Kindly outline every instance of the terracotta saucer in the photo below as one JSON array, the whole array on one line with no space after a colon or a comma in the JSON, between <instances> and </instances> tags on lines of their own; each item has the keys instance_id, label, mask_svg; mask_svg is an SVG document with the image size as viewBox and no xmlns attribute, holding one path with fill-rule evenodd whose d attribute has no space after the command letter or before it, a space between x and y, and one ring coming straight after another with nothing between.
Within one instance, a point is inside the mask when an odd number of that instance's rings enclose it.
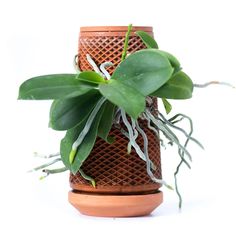
<instances>
[{"instance_id":1,"label":"terracotta saucer","mask_svg":"<svg viewBox=\"0 0 236 236\"><path fill-rule=\"evenodd\" d=\"M163 194L160 190L156 193L139 195L99 195L70 191L69 194L69 202L81 213L85 215L107 217L122 217L143 216L148 215L157 207L163 202Z\"/></svg>"}]
</instances>

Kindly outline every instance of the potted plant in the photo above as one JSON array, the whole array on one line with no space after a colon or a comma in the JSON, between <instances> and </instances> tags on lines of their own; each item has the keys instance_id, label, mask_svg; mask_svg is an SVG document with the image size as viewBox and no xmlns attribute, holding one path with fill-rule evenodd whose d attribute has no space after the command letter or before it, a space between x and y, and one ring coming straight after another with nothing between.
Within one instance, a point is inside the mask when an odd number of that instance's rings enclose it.
<instances>
[{"instance_id":1,"label":"potted plant","mask_svg":"<svg viewBox=\"0 0 236 236\"><path fill-rule=\"evenodd\" d=\"M168 118L160 112L157 106L157 99L163 102L167 114L171 112L171 106L167 99L190 99L195 85L187 74L183 72L180 62L172 54L158 49L158 45L154 39L151 27L81 27L79 46L79 53L75 61L77 73L73 74L57 74L40 76L27 80L21 84L19 91L19 99L39 100L48 99L53 100L50 111L50 127L56 130L66 131L65 137L61 141L59 153L50 156L52 161L34 169L43 170L45 176L70 170L70 184L73 190L69 192L69 201L83 214L99 216L130 216L147 215L157 207L162 201L162 192L158 189L163 185L170 189L174 189L162 179L160 159L160 145L164 145L162 134L170 144L177 145L180 161L175 173L175 189L179 197L179 206L181 207L182 200L178 190L176 177L180 168L184 163L188 168L192 159L191 155L187 149L187 145L191 140L201 147L203 146L192 136L192 120L187 115L178 114ZM190 124L190 130L186 131L177 125L185 118ZM52 165L61 160L64 166L59 169L47 169ZM186 138L185 143L181 143L175 131L182 133Z\"/></svg>"}]
</instances>

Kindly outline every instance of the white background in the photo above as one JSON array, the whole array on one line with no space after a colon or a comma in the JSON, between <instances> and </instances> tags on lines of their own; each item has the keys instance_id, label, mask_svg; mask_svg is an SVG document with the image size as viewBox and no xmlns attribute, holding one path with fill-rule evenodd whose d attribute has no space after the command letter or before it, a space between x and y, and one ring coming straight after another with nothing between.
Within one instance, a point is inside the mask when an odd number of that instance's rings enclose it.
<instances>
[{"instance_id":1,"label":"white background","mask_svg":"<svg viewBox=\"0 0 236 236\"><path fill-rule=\"evenodd\" d=\"M184 167L179 178L184 201L182 213L178 213L177 200L175 193L163 188L165 199L164 203L149 217L120 219L87 217L81 215L67 203L67 194L69 190L67 173L51 177L42 181L37 180L40 174L26 174L27 170L41 161L31 155L35 150L44 153L56 152L59 147L59 141L63 134L48 129L48 113L50 102L17 101L18 87L24 80L37 75L52 73L73 73L72 61L77 49L79 27L89 25L129 25L127 24L153 26L155 35L161 49L171 52L178 57L184 69L196 83L203 83L210 80L219 80L236 84L235 69L236 41L236 8L233 0L195 1L186 0L172 1L147 0L143 1L108 1L104 0L94 1L48 0L32 1L1 0L0 5L0 98L1 106L0 125L1 142L0 201L0 235L104 235L164 235L224 235L235 235L235 187L236 173L235 169L236 147L235 135L236 131L236 116L235 109L236 93L234 89L216 86L194 91L194 96L191 100L182 102L173 102L175 112L182 112L192 116L195 126L195 137L201 140L205 147L205 151L200 150L194 145L190 147L194 159L191 172ZM164 178L173 185L173 168L177 162L176 149L172 148L162 152L163 172Z\"/></svg>"}]
</instances>

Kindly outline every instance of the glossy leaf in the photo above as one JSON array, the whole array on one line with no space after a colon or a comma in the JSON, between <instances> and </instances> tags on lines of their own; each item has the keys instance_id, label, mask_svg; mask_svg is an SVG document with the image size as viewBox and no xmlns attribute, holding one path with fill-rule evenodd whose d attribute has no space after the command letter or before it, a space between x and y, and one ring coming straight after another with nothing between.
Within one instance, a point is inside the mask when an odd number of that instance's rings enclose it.
<instances>
[{"instance_id":1,"label":"glossy leaf","mask_svg":"<svg viewBox=\"0 0 236 236\"><path fill-rule=\"evenodd\" d=\"M154 38L147 33L143 31L137 31L136 34L141 38L143 42L147 47L148 48L158 49L158 47L157 43ZM180 70L180 64L176 57L175 57L171 54L167 52L160 50L159 51L160 53L168 59L172 66L175 70L174 72L176 72Z\"/></svg>"},{"instance_id":2,"label":"glossy leaf","mask_svg":"<svg viewBox=\"0 0 236 236\"><path fill-rule=\"evenodd\" d=\"M52 104L50 111L50 127L56 130L65 130L73 128L75 126L84 120L89 114L92 110L96 104L96 103L101 96L97 91L92 90L92 91L77 97L65 99L55 100Z\"/></svg>"},{"instance_id":3,"label":"glossy leaf","mask_svg":"<svg viewBox=\"0 0 236 236\"><path fill-rule=\"evenodd\" d=\"M124 109L132 118L137 119L141 112L143 112L145 107L145 98L143 95L133 88L122 83L122 82L112 79L114 80L109 80L109 84L101 84L99 85L99 89L103 96L105 97L114 104Z\"/></svg>"},{"instance_id":4,"label":"glossy leaf","mask_svg":"<svg viewBox=\"0 0 236 236\"><path fill-rule=\"evenodd\" d=\"M98 127L104 108L104 106L102 106L102 107L97 114L87 134L77 150L75 158L72 164L70 164L69 159L69 155L71 151L72 147L73 144L78 137L81 132L84 128L86 121L86 119L77 126L67 131L67 132L64 138L62 139L60 147L60 152L62 160L65 166L74 174L76 174L80 168L83 163L89 155L91 151L92 150L96 140Z\"/></svg>"},{"instance_id":5,"label":"glossy leaf","mask_svg":"<svg viewBox=\"0 0 236 236\"><path fill-rule=\"evenodd\" d=\"M163 98L162 97L162 101L167 115L168 114L170 113L172 109L172 105L169 103L167 99Z\"/></svg>"},{"instance_id":6,"label":"glossy leaf","mask_svg":"<svg viewBox=\"0 0 236 236\"><path fill-rule=\"evenodd\" d=\"M30 79L21 84L19 91L19 95L18 99L41 100L54 99L58 99L78 96L88 92L96 87L96 85L91 83L84 82L76 79L77 74L54 74L52 75L48 75L36 77Z\"/></svg>"},{"instance_id":7,"label":"glossy leaf","mask_svg":"<svg viewBox=\"0 0 236 236\"><path fill-rule=\"evenodd\" d=\"M164 56L156 49L145 49L139 51L132 54L119 64L112 76L111 79L115 80L115 79L120 81L125 84L135 89L145 96L149 95L155 91L168 81L172 75L173 69L168 59Z\"/></svg>"},{"instance_id":8,"label":"glossy leaf","mask_svg":"<svg viewBox=\"0 0 236 236\"><path fill-rule=\"evenodd\" d=\"M115 109L115 105L112 103L108 101L107 101L105 105L104 111L101 118L98 129L98 136L105 140L106 142L110 143L111 140L108 140L108 136L112 126L114 115Z\"/></svg>"},{"instance_id":9,"label":"glossy leaf","mask_svg":"<svg viewBox=\"0 0 236 236\"><path fill-rule=\"evenodd\" d=\"M175 74L172 77L168 82L159 89L150 95L155 96L162 98L171 99L187 99L192 97L193 85L192 81L188 76L188 75L181 71L180 71Z\"/></svg>"},{"instance_id":10,"label":"glossy leaf","mask_svg":"<svg viewBox=\"0 0 236 236\"><path fill-rule=\"evenodd\" d=\"M102 76L97 73L93 71L83 71L85 72L81 72L77 77L77 79L88 82L97 84L101 83L105 83L106 81Z\"/></svg>"},{"instance_id":11,"label":"glossy leaf","mask_svg":"<svg viewBox=\"0 0 236 236\"><path fill-rule=\"evenodd\" d=\"M176 57L169 53L161 50L159 50L160 53L168 59L171 65L174 69L174 73L179 72L177 71L181 70L180 63Z\"/></svg>"},{"instance_id":12,"label":"glossy leaf","mask_svg":"<svg viewBox=\"0 0 236 236\"><path fill-rule=\"evenodd\" d=\"M71 170L71 166L69 160L69 155L71 151L72 147L72 146L74 142L77 138L79 134L83 129L86 122L86 120L84 120L75 127L71 129L69 129L66 133L65 137L61 140L60 147L60 152L61 158L63 162L64 165L70 170Z\"/></svg>"},{"instance_id":13,"label":"glossy leaf","mask_svg":"<svg viewBox=\"0 0 236 236\"><path fill-rule=\"evenodd\" d=\"M141 38L143 42L146 46L148 48L153 48L158 49L158 45L154 38L147 33L143 31L136 31L135 33Z\"/></svg>"}]
</instances>

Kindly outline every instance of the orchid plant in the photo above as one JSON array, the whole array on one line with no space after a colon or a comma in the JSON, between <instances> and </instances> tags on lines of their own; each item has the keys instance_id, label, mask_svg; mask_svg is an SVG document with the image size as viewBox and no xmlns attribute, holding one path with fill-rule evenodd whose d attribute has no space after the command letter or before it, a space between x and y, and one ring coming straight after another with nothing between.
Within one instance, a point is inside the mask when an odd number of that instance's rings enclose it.
<instances>
[{"instance_id":1,"label":"orchid plant","mask_svg":"<svg viewBox=\"0 0 236 236\"><path fill-rule=\"evenodd\" d=\"M176 176L182 163L190 168L191 155L187 149L188 141L193 141L201 147L203 146L192 136L193 130L192 120L187 115L177 114L168 119L158 109L157 113L152 101L160 97L168 114L171 110L171 105L167 99L188 99L192 97L194 85L189 76L183 71L177 58L165 51L159 50L157 43L150 35L142 31L137 31L136 35L141 38L147 48L138 51L127 56L128 43L132 26L130 24L126 36L121 61L111 76L106 69L113 64L105 61L99 68L88 54L87 59L95 71L78 71L74 74L56 74L39 76L30 79L21 84L19 91L19 99L34 100L53 100L50 111L50 127L55 130L66 130L65 136L61 141L59 153L50 156L53 160L33 170L42 170L47 175L68 170L74 174L79 173L95 187L95 180L82 171L81 167L93 148L97 137L104 139L108 144L116 141L114 137L110 137L109 132L113 126L117 128L128 138L127 150L130 154L132 147L146 164L147 173L154 182L173 188L162 179L157 179L152 172L156 167L149 158L148 149L148 138L144 131L139 124L139 120L146 120L149 129L153 131L163 145L163 138L159 135L163 134L170 144L175 144L178 148L178 153L180 161L175 173L175 188L180 200L179 204L180 208L182 201L178 190ZM190 129L189 133L176 124L184 119L188 120ZM46 169L49 166L61 160L65 166L59 169ZM143 151L136 141L139 134L143 139L144 147ZM186 138L185 143L181 143L179 137L174 131L181 132ZM125 125L126 129L119 128L121 122Z\"/></svg>"}]
</instances>

